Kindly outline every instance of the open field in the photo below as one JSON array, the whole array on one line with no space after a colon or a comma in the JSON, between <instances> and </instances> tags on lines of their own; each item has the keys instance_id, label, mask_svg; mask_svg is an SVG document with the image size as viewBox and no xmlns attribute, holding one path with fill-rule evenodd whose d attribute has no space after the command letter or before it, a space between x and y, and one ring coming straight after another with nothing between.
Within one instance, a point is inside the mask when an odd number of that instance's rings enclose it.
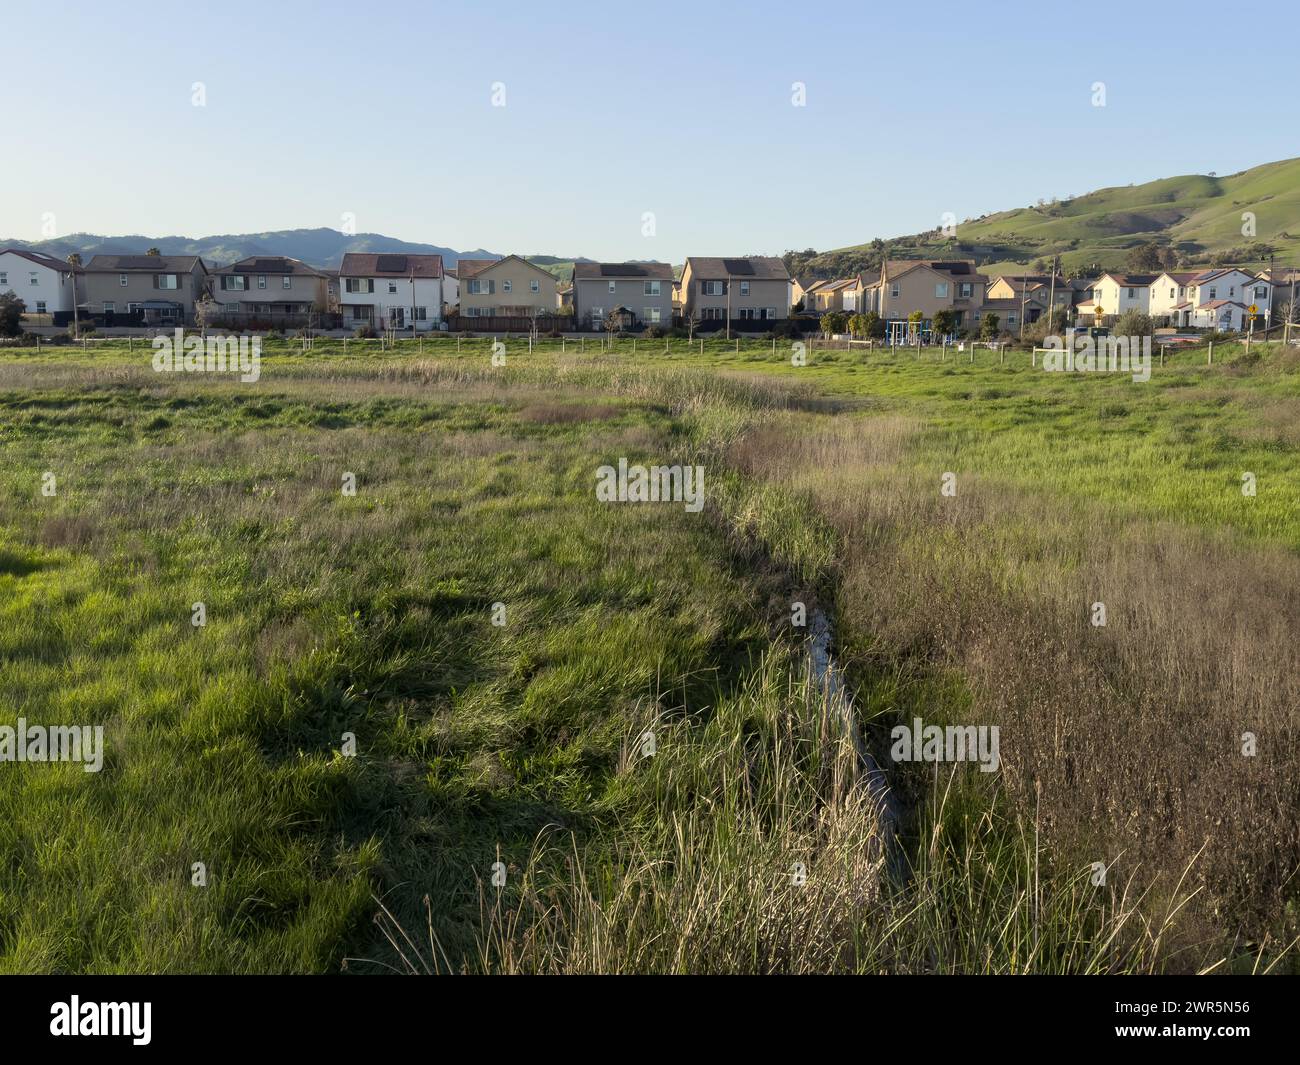
<instances>
[{"instance_id":1,"label":"open field","mask_svg":"<svg viewBox=\"0 0 1300 1065\"><path fill-rule=\"evenodd\" d=\"M216 374L156 374L142 345L0 351L0 721L104 724L105 766L0 764L0 968L9 971L770 971L974 972L1294 969L1300 839L1300 352L1179 352L1140 384L1123 375L1041 373L1021 355L814 350L805 367L768 343L618 341L610 352L509 340L505 367L491 365L488 340L415 345L267 344L255 384ZM905 874L891 873L855 759L811 677L791 603L820 604L832 618L862 729L903 802ZM890 727L910 720L1000 727L1001 767L889 762ZM596 468L619 461L703 466L706 506L606 504L595 499Z\"/></svg>"}]
</instances>

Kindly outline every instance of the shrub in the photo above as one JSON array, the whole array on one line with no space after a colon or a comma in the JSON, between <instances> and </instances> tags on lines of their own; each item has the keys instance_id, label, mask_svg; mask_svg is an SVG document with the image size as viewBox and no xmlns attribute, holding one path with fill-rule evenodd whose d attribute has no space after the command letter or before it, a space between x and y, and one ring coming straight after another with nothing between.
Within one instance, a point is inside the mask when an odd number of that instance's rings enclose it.
<instances>
[{"instance_id":1,"label":"shrub","mask_svg":"<svg viewBox=\"0 0 1300 1065\"><path fill-rule=\"evenodd\" d=\"M356 328L353 335L355 339L372 339L376 337L376 333L373 327L367 324Z\"/></svg>"},{"instance_id":2,"label":"shrub","mask_svg":"<svg viewBox=\"0 0 1300 1065\"><path fill-rule=\"evenodd\" d=\"M641 336L651 339L664 338L667 334L666 330L661 326L652 324L646 327Z\"/></svg>"}]
</instances>

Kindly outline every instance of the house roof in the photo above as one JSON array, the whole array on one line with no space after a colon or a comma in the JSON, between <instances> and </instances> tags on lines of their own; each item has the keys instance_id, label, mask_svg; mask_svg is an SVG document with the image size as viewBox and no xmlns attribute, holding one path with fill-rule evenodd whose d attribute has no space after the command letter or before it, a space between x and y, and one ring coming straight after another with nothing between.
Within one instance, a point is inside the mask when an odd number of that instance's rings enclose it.
<instances>
[{"instance_id":1,"label":"house roof","mask_svg":"<svg viewBox=\"0 0 1300 1065\"><path fill-rule=\"evenodd\" d=\"M789 280L789 274L783 260L778 257L764 256L751 256L732 258L704 257L687 257L686 264L696 279L720 279Z\"/></svg>"},{"instance_id":2,"label":"house roof","mask_svg":"<svg viewBox=\"0 0 1300 1065\"><path fill-rule=\"evenodd\" d=\"M883 265L891 282L918 268L927 268L955 279L959 278L963 280L988 282L987 276L978 272L974 260L888 260ZM874 270L861 273L859 279L865 287L880 282L881 270Z\"/></svg>"},{"instance_id":3,"label":"house roof","mask_svg":"<svg viewBox=\"0 0 1300 1065\"><path fill-rule=\"evenodd\" d=\"M837 291L856 284L858 279L855 277L850 278L840 279L829 282L826 287L830 291Z\"/></svg>"},{"instance_id":4,"label":"house roof","mask_svg":"<svg viewBox=\"0 0 1300 1065\"><path fill-rule=\"evenodd\" d=\"M213 267L211 272L216 274L247 273L284 275L326 276L323 272L297 259L281 256L249 257L221 267Z\"/></svg>"},{"instance_id":5,"label":"house roof","mask_svg":"<svg viewBox=\"0 0 1300 1065\"><path fill-rule=\"evenodd\" d=\"M442 255L416 255L380 253L345 253L339 270L340 276L361 277L437 278L443 275Z\"/></svg>"},{"instance_id":6,"label":"house roof","mask_svg":"<svg viewBox=\"0 0 1300 1065\"><path fill-rule=\"evenodd\" d=\"M1158 279L1159 274L1117 274L1107 273L1102 277L1109 278L1124 287L1143 287L1148 286Z\"/></svg>"},{"instance_id":7,"label":"house roof","mask_svg":"<svg viewBox=\"0 0 1300 1065\"><path fill-rule=\"evenodd\" d=\"M95 255L84 267L85 272L112 272L125 273L136 272L159 273L184 273L192 271L196 264L206 271L206 266L199 256L104 255Z\"/></svg>"},{"instance_id":8,"label":"house roof","mask_svg":"<svg viewBox=\"0 0 1300 1065\"><path fill-rule=\"evenodd\" d=\"M0 254L12 254L27 259L35 264L54 270L66 273L79 271L66 262L44 254L23 249L9 247L0 249Z\"/></svg>"},{"instance_id":9,"label":"house roof","mask_svg":"<svg viewBox=\"0 0 1300 1065\"><path fill-rule=\"evenodd\" d=\"M596 263L580 262L574 264L572 277L577 280L596 280L613 278L673 280L673 269L671 264L654 262Z\"/></svg>"},{"instance_id":10,"label":"house roof","mask_svg":"<svg viewBox=\"0 0 1300 1065\"><path fill-rule=\"evenodd\" d=\"M1180 285L1186 285L1199 275L1195 272L1171 272L1167 271L1159 276L1169 277Z\"/></svg>"}]
</instances>

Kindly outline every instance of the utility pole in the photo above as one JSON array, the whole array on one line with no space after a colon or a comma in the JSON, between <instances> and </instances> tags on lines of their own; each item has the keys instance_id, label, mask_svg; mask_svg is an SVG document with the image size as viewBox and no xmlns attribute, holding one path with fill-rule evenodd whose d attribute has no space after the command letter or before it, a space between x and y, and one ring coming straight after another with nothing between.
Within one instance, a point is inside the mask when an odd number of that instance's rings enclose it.
<instances>
[{"instance_id":1,"label":"utility pole","mask_svg":"<svg viewBox=\"0 0 1300 1065\"><path fill-rule=\"evenodd\" d=\"M726 283L726 312L727 316L726 329L726 339L731 339L730 329L731 313L731 290L732 278L728 271Z\"/></svg>"},{"instance_id":2,"label":"utility pole","mask_svg":"<svg viewBox=\"0 0 1300 1065\"><path fill-rule=\"evenodd\" d=\"M1055 310L1055 302L1054 298L1055 288L1055 283L1057 270L1058 256L1054 255L1052 263L1052 271L1050 288L1049 293L1049 306L1048 310L1049 316L1049 328L1051 326Z\"/></svg>"},{"instance_id":3,"label":"utility pole","mask_svg":"<svg viewBox=\"0 0 1300 1065\"><path fill-rule=\"evenodd\" d=\"M1297 269L1293 266L1291 272L1291 295L1288 310L1286 326L1284 332L1284 343L1289 345L1290 339L1291 326L1295 319L1295 305Z\"/></svg>"}]
</instances>

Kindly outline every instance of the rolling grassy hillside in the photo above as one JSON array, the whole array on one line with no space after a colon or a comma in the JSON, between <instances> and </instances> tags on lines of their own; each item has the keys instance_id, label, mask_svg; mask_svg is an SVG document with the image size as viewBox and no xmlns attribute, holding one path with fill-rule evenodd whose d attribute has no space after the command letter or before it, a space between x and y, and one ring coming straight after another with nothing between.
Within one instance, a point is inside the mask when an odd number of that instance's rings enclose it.
<instances>
[{"instance_id":1,"label":"rolling grassy hillside","mask_svg":"<svg viewBox=\"0 0 1300 1065\"><path fill-rule=\"evenodd\" d=\"M827 275L851 272L858 261L877 259L885 246L897 257L930 256L972 257L994 272L1060 254L1066 271L1124 268L1129 249L1149 241L1174 250L1188 264L1211 263L1218 255L1240 262L1267 256L1266 245L1276 254L1279 263L1300 260L1300 158L1261 165L1230 176L1186 175L1131 186L1102 189L1076 198L1006 211L959 222L955 237L945 239L938 230L884 242L879 241L838 249L807 260L808 271ZM1256 234L1252 237L1242 235L1243 211L1255 213Z\"/></svg>"}]
</instances>

